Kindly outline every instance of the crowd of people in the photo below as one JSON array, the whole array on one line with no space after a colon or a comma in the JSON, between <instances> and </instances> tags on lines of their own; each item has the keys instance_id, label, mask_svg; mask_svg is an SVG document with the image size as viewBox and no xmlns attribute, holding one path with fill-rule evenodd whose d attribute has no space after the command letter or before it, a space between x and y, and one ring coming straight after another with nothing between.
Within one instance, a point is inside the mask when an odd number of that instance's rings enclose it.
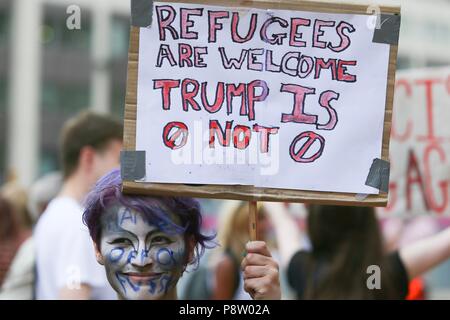
<instances>
[{"instance_id":1,"label":"crowd of people","mask_svg":"<svg viewBox=\"0 0 450 320\"><path fill-rule=\"evenodd\" d=\"M249 203L238 201L223 201L214 232L206 232L202 226L202 209L199 200L185 197L123 195L119 164L123 132L122 122L108 116L84 111L66 123L61 133L60 146L61 172L51 173L39 179L27 191L12 179L0 189L0 299L204 299L283 299L289 290L298 299L407 299L413 280L450 258L450 228L398 248L389 248L374 208L308 205L305 229L301 227L298 219L286 203L260 202L257 208L259 241L249 241ZM379 269L380 279L372 278Z\"/></svg>"}]
</instances>

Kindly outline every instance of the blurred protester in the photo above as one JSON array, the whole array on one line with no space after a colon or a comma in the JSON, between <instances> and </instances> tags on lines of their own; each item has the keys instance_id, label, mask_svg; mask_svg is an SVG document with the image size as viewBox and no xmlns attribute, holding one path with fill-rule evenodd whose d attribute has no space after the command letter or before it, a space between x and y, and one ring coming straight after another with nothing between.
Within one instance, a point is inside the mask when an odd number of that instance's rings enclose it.
<instances>
[{"instance_id":1,"label":"blurred protester","mask_svg":"<svg viewBox=\"0 0 450 320\"><path fill-rule=\"evenodd\" d=\"M36 257L33 237L30 237L22 243L16 254L8 272L0 289L0 300L31 300L35 298L35 261Z\"/></svg>"},{"instance_id":2,"label":"blurred protester","mask_svg":"<svg viewBox=\"0 0 450 320\"><path fill-rule=\"evenodd\" d=\"M34 241L33 237L29 237L20 247L13 261L6 277L0 291L0 300L29 300L35 298L35 267L36 259ZM34 182L29 191L28 202L28 208L34 224L46 208L48 204L60 191L62 184L62 177L60 172L54 172L46 175Z\"/></svg>"},{"instance_id":3,"label":"blurred protester","mask_svg":"<svg viewBox=\"0 0 450 320\"><path fill-rule=\"evenodd\" d=\"M249 203L245 201L227 201L219 215L218 228L218 238L220 246L215 254L213 261L212 299L226 300L233 299L238 300L251 298L244 292L244 283L242 273L240 267L246 251L246 244L250 241L249 228ZM258 235L261 240L266 240L266 235L270 226L264 209L260 203L258 206Z\"/></svg>"},{"instance_id":4,"label":"blurred protester","mask_svg":"<svg viewBox=\"0 0 450 320\"><path fill-rule=\"evenodd\" d=\"M7 200L0 196L0 288L8 271L11 263L18 249L24 240L28 238L30 234L28 230L24 229L19 223L12 204Z\"/></svg>"},{"instance_id":5,"label":"blurred protester","mask_svg":"<svg viewBox=\"0 0 450 320\"><path fill-rule=\"evenodd\" d=\"M1 195L10 202L13 207L17 220L21 227L30 230L32 226L33 222L28 210L27 206L28 198L27 192L16 180L12 180L4 185L1 189L0 192Z\"/></svg>"},{"instance_id":6,"label":"blurred protester","mask_svg":"<svg viewBox=\"0 0 450 320\"><path fill-rule=\"evenodd\" d=\"M65 124L62 133L60 157L61 155L64 182L61 190L57 197L50 202L36 225L34 234L36 250L37 283L36 294L37 299L115 299L115 294L107 281L103 268L97 264L87 228L82 224L82 201L97 179L110 170L119 166L119 156L122 145L122 123L108 116L99 115L89 112L84 112Z\"/></svg>"},{"instance_id":7,"label":"blurred protester","mask_svg":"<svg viewBox=\"0 0 450 320\"><path fill-rule=\"evenodd\" d=\"M313 206L309 207L308 226L308 231L313 251L306 252L298 230L283 204L267 203L266 207L271 216L276 229L278 241L283 263L288 265L288 278L291 285L295 290L299 299L405 299L408 292L408 282L446 260L450 257L450 228L438 234L408 245L395 252L387 254L383 248L383 243L378 221L373 208L364 207L324 206ZM373 273L369 267L379 267L380 273L380 287L369 288L369 278Z\"/></svg>"},{"instance_id":8,"label":"blurred protester","mask_svg":"<svg viewBox=\"0 0 450 320\"><path fill-rule=\"evenodd\" d=\"M60 192L62 186L63 180L61 172L52 172L45 175L33 183L29 191L28 200L28 210L33 220L34 224L45 210L52 199Z\"/></svg>"}]
</instances>

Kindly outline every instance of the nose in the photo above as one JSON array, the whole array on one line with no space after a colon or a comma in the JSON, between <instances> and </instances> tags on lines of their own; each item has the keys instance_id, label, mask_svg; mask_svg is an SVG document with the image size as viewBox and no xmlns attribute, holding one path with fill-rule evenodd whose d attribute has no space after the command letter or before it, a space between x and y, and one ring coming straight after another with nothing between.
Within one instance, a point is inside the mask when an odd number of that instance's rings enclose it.
<instances>
[{"instance_id":1,"label":"nose","mask_svg":"<svg viewBox=\"0 0 450 320\"><path fill-rule=\"evenodd\" d=\"M153 262L153 260L149 254L149 250L143 249L142 248L140 252L136 251L131 252L129 256L128 262L132 264L134 267L138 267L142 268L151 265Z\"/></svg>"}]
</instances>

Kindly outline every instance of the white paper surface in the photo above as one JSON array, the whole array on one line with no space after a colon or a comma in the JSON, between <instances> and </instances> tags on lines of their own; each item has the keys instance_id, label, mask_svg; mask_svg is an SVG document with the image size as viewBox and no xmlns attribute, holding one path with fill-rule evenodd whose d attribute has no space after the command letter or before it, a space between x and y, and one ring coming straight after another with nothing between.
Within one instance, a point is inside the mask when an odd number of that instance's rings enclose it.
<instances>
[{"instance_id":1,"label":"white paper surface","mask_svg":"<svg viewBox=\"0 0 450 320\"><path fill-rule=\"evenodd\" d=\"M198 39L174 39L168 30L165 41L160 41L157 12L153 17L153 25L149 28L141 28L138 79L136 150L145 150L147 165L145 182L198 184L238 184L265 187L321 191L378 194L378 190L364 185L373 160L381 157L381 153L389 55L389 45L372 43L373 29L369 27L368 16L362 15L330 14L281 10L239 9L187 4L154 3L155 8L161 5L174 7L176 14L173 26L180 36L180 8L203 8L203 16L191 15L189 19L195 23L189 30L198 33ZM325 59L356 60L357 66L347 66L347 73L357 76L357 82L332 81L330 69L324 69L318 79L314 79L314 72L304 79L279 72L247 70L247 59L240 70L224 68L218 48L223 47L228 58L239 58L242 49L260 49L273 51L273 61L278 64L283 56L289 52L299 52L303 55ZM188 105L188 111L183 111L181 93L181 81L187 78L207 83L207 98L213 103L218 82L248 84L255 80L264 80L268 85L269 93L265 101L255 102L255 119L240 115L241 98L237 97L232 101L232 114L227 114L226 92L223 106L217 113L209 113L202 107L201 90L195 99L200 105L200 112ZM253 131L248 148L244 150L236 150L232 140L229 147L220 147L216 135L215 149L210 149L209 144L209 120L218 120L223 129L227 121L233 121L233 127L237 125L252 127L256 124L267 127L279 127L278 133L270 136L268 153L262 153L259 148L261 135ZM292 84L315 89L315 94L306 95L304 113L317 116L319 125L327 123L330 118L326 108L319 106L319 97L324 91L331 90L339 94L339 98L330 102L331 107L336 110L338 121L333 130L319 130L315 124L289 122L281 123L282 115L292 113L294 106L294 94L280 91L282 84ZM264 22L271 17L279 17L290 23L292 18L311 19L311 25L299 27L298 32L302 32L301 40L306 42L306 47L294 47L289 45L290 27L286 29L275 23L268 28L268 34L287 33L282 45L273 45L261 40L260 31ZM322 155L310 163L295 162L290 155L290 147L294 139L303 132L312 132L321 136L324 142ZM341 42L336 27L342 20L356 28L354 32L343 31L351 40L351 45L342 52L312 47L314 23L318 19L335 22L335 27L324 27L320 40L329 42L335 46ZM178 46L181 42L194 47L207 47L208 54L203 56L207 68L182 67L178 65ZM163 128L172 121L183 122L189 131L185 146L174 151L163 143ZM258 14L255 35L249 42L236 43L231 40L231 12L239 12L240 16L238 31L241 36L246 36L252 14ZM216 20L222 24L222 29L216 32L218 42L208 43L208 13L214 11L224 10L229 12L230 17ZM167 79L180 80L180 87L171 89L169 110L163 110L162 90L154 88L154 79ZM163 60L161 67L156 66L161 45L169 45L177 64L172 67L167 59ZM303 157L308 158L321 146L317 139ZM265 56L256 56L256 62L264 62ZM301 140L294 149L296 153L305 140ZM293 68L296 59L291 59L287 66ZM210 157L213 151L217 157Z\"/></svg>"}]
</instances>

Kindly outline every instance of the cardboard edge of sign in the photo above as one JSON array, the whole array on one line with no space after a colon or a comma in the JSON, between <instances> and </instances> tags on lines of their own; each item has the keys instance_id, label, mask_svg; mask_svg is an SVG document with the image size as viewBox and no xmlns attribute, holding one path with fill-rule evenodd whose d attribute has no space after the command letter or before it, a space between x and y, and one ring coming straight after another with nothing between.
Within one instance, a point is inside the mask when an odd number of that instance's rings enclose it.
<instances>
[{"instance_id":1,"label":"cardboard edge of sign","mask_svg":"<svg viewBox=\"0 0 450 320\"><path fill-rule=\"evenodd\" d=\"M250 186L236 185L196 185L153 183L147 183L123 181L123 192L127 194L164 196L164 195L222 199L230 199L250 201L278 201L341 205L370 206L385 207L388 201L388 193L382 193L375 195L362 196L352 193L321 192L313 191L268 188L258 188ZM127 83L124 118L124 150L135 151L136 136L137 88L139 49L139 27L132 26L130 32L130 41L128 58ZM317 12L372 15L374 12L368 11L369 5L336 3L329 2L284 0L280 2L275 2L268 0L256 0L252 1L237 1L232 3L234 7L248 7L268 9L292 9L302 11L313 11ZM391 44L388 72L387 91L381 156L382 160L389 161L389 149L394 93L395 78L398 44ZM221 0L206 1L200 0L160 0L160 2L174 2L230 6L230 2ZM400 15L400 6L380 6L380 13Z\"/></svg>"}]
</instances>

